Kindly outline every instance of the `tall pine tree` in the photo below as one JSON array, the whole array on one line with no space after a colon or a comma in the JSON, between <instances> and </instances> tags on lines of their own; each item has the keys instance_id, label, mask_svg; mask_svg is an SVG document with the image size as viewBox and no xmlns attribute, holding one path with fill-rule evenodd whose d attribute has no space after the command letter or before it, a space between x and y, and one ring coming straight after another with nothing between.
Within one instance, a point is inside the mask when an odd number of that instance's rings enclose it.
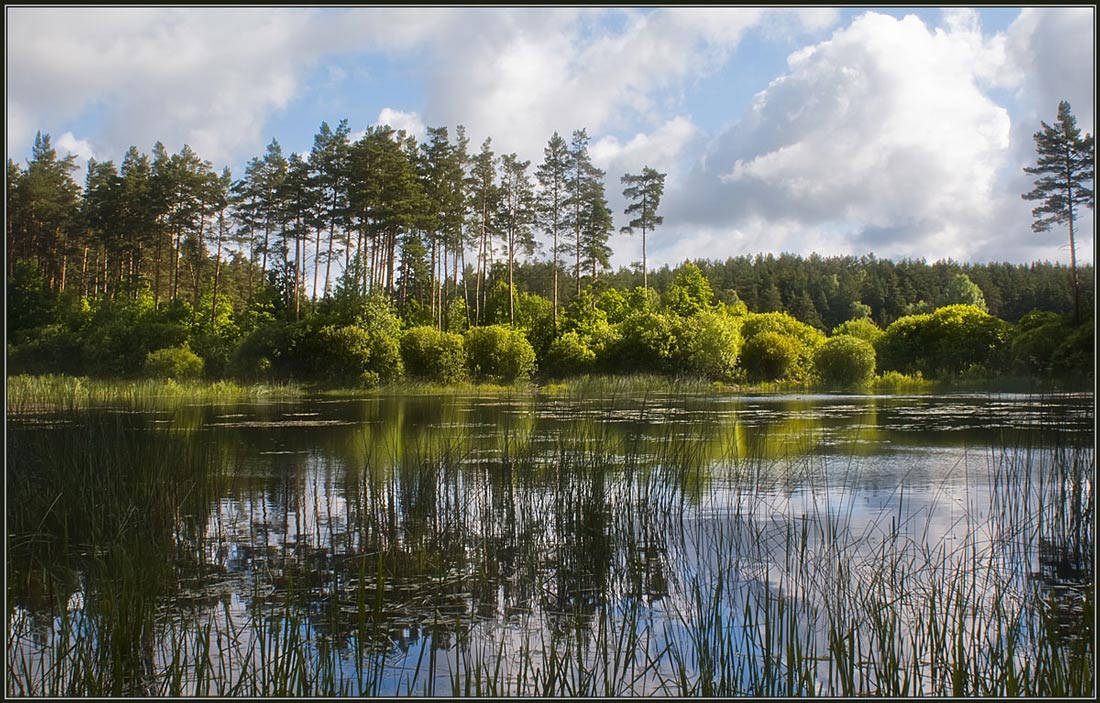
<instances>
[{"instance_id":1,"label":"tall pine tree","mask_svg":"<svg viewBox=\"0 0 1100 703\"><path fill-rule=\"evenodd\" d=\"M620 181L628 186L623 191L625 197L632 202L625 210L625 214L635 216L628 225L621 228L622 233L630 234L636 229L640 229L642 236L642 253L643 287L648 288L648 272L646 258L646 233L663 223L663 217L656 215L663 191L665 175L646 165L640 175L624 174Z\"/></svg>"},{"instance_id":2,"label":"tall pine tree","mask_svg":"<svg viewBox=\"0 0 1100 703\"><path fill-rule=\"evenodd\" d=\"M1080 323L1079 285L1076 262L1075 221L1082 206L1094 209L1094 194L1091 186L1094 175L1094 141L1091 133L1082 137L1068 102L1061 100L1058 110L1058 118L1053 126L1041 121L1043 129L1034 134L1038 156L1037 166L1023 168L1026 173L1037 176L1033 190L1020 196L1026 200L1040 201L1040 205L1033 209L1034 221L1031 228L1036 232L1047 232L1053 224L1068 224L1070 244L1072 284L1075 322Z\"/></svg>"}]
</instances>

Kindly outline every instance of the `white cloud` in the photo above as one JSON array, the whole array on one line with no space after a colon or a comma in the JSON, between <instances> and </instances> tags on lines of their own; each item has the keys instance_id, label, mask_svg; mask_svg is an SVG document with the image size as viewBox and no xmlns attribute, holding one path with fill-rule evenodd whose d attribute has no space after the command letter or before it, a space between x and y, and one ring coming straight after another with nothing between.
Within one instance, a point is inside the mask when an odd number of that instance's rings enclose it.
<instances>
[{"instance_id":1,"label":"white cloud","mask_svg":"<svg viewBox=\"0 0 1100 703\"><path fill-rule=\"evenodd\" d=\"M685 149L698 135L698 131L688 116L680 115L669 120L651 133L639 133L624 143L614 136L603 137L590 145L589 152L594 164L608 173L636 173L647 165L668 174L675 181L679 162Z\"/></svg>"},{"instance_id":2,"label":"white cloud","mask_svg":"<svg viewBox=\"0 0 1100 703\"><path fill-rule=\"evenodd\" d=\"M86 171L86 166L89 159L96 158L94 149L89 141L85 139L79 139L74 136L72 132L65 132L53 142L60 156L63 157L67 154L75 155L78 168L76 172L77 175Z\"/></svg>"},{"instance_id":3,"label":"white cloud","mask_svg":"<svg viewBox=\"0 0 1100 703\"><path fill-rule=\"evenodd\" d=\"M425 124L417 112L403 112L388 107L381 110L378 117L375 121L375 125L388 125L397 130L405 130L409 135L414 136L419 140L423 139L426 132Z\"/></svg>"},{"instance_id":4,"label":"white cloud","mask_svg":"<svg viewBox=\"0 0 1100 703\"><path fill-rule=\"evenodd\" d=\"M666 223L674 217L709 226L724 223L732 230L750 221L798 223L800 232L791 250L809 254L811 241L821 251L861 249L885 256L967 257L977 241L975 229L993 216L995 177L1007 154L1010 124L1008 114L982 91L981 83L995 76L997 46L982 39L966 16L957 15L953 30L931 30L913 15L900 20L868 12L824 42L794 52L788 59L789 70L757 95L745 117L712 144L680 200L669 204ZM771 252L783 245L781 232L766 237ZM825 232L833 239L807 239Z\"/></svg>"}]
</instances>

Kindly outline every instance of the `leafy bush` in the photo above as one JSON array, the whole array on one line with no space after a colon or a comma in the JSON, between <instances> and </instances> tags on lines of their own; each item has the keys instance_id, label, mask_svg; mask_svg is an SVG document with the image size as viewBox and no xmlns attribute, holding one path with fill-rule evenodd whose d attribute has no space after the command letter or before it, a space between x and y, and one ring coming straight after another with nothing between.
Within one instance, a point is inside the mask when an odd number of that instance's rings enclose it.
<instances>
[{"instance_id":1,"label":"leafy bush","mask_svg":"<svg viewBox=\"0 0 1100 703\"><path fill-rule=\"evenodd\" d=\"M570 331L563 334L552 342L548 351L545 367L545 371L552 376L559 377L590 372L594 367L596 360L596 354L576 331Z\"/></svg>"},{"instance_id":2,"label":"leafy bush","mask_svg":"<svg viewBox=\"0 0 1100 703\"><path fill-rule=\"evenodd\" d=\"M643 310L630 314L619 327L621 336L614 348L608 351L609 361L617 371L636 372L651 372L660 373L674 370L674 361L679 351L679 329L681 324L677 316L649 310Z\"/></svg>"},{"instance_id":3,"label":"leafy bush","mask_svg":"<svg viewBox=\"0 0 1100 703\"><path fill-rule=\"evenodd\" d=\"M973 367L989 367L993 365L1008 335L1010 325L975 306L959 304L939 308L932 314L930 322L930 334L934 342L934 354L929 372L940 374L959 374Z\"/></svg>"},{"instance_id":4,"label":"leafy bush","mask_svg":"<svg viewBox=\"0 0 1100 703\"><path fill-rule=\"evenodd\" d=\"M1010 354L1015 368L1026 373L1047 374L1053 371L1056 351L1069 334L1069 328L1062 316L1050 312L1034 311L1021 318L1011 331L1009 337Z\"/></svg>"},{"instance_id":5,"label":"leafy bush","mask_svg":"<svg viewBox=\"0 0 1100 703\"><path fill-rule=\"evenodd\" d=\"M786 313L778 312L767 313L751 313L745 316L741 329L741 333L746 345L756 336L766 333L778 334L798 342L794 347L797 356L782 376L768 379L775 380L780 377L786 380L803 380L811 373L813 366L813 354L826 340L824 333L812 326L798 320Z\"/></svg>"},{"instance_id":6,"label":"leafy bush","mask_svg":"<svg viewBox=\"0 0 1100 703\"><path fill-rule=\"evenodd\" d=\"M185 345L183 346L159 349L148 354L144 364L144 372L146 376L153 378L160 378L177 380L198 378L202 375L204 366L202 359Z\"/></svg>"},{"instance_id":7,"label":"leafy bush","mask_svg":"<svg viewBox=\"0 0 1100 703\"><path fill-rule=\"evenodd\" d=\"M930 330L931 314L919 314L901 317L890 324L875 344L879 367L885 371L897 371L903 374L910 374L927 369L929 363L927 359L933 346Z\"/></svg>"},{"instance_id":8,"label":"leafy bush","mask_svg":"<svg viewBox=\"0 0 1100 703\"><path fill-rule=\"evenodd\" d=\"M510 383L522 378L528 378L535 369L535 351L522 332L502 325L493 325L484 327L472 327L466 332L465 343L467 368L475 378L492 381Z\"/></svg>"},{"instance_id":9,"label":"leafy bush","mask_svg":"<svg viewBox=\"0 0 1100 703\"><path fill-rule=\"evenodd\" d=\"M800 376L800 362L805 352L805 346L796 338L775 332L760 332L746 341L742 349L741 364L752 381L798 380Z\"/></svg>"},{"instance_id":10,"label":"leafy bush","mask_svg":"<svg viewBox=\"0 0 1100 703\"><path fill-rule=\"evenodd\" d=\"M688 318L684 318L678 335L680 339L679 350L680 368L685 371L702 375L715 380L731 380L734 375L742 344L739 319L720 313L705 311Z\"/></svg>"},{"instance_id":11,"label":"leafy bush","mask_svg":"<svg viewBox=\"0 0 1100 703\"><path fill-rule=\"evenodd\" d=\"M21 374L43 374L62 373L77 375L84 373L84 345L78 334L59 324L43 326L23 336L27 338L21 343L8 345L8 375Z\"/></svg>"},{"instance_id":12,"label":"leafy bush","mask_svg":"<svg viewBox=\"0 0 1100 703\"><path fill-rule=\"evenodd\" d=\"M863 339L848 335L838 335L829 339L816 350L814 359L815 369L822 381L829 385L844 386L855 386L867 384L874 376L875 366L875 350L871 343Z\"/></svg>"},{"instance_id":13,"label":"leafy bush","mask_svg":"<svg viewBox=\"0 0 1100 703\"><path fill-rule=\"evenodd\" d=\"M429 326L421 326L407 330L401 338L400 349L405 371L410 377L442 383L457 383L466 377L464 341L462 335L443 332Z\"/></svg>"},{"instance_id":14,"label":"leafy bush","mask_svg":"<svg viewBox=\"0 0 1100 703\"><path fill-rule=\"evenodd\" d=\"M695 264L687 262L678 269L665 295L665 303L668 309L680 315L687 317L712 308L714 295L709 282Z\"/></svg>"},{"instance_id":15,"label":"leafy bush","mask_svg":"<svg viewBox=\"0 0 1100 703\"><path fill-rule=\"evenodd\" d=\"M838 325L832 331L830 335L834 337L844 335L855 337L867 341L873 345L885 332L872 321L867 318L859 318L849 320Z\"/></svg>"}]
</instances>

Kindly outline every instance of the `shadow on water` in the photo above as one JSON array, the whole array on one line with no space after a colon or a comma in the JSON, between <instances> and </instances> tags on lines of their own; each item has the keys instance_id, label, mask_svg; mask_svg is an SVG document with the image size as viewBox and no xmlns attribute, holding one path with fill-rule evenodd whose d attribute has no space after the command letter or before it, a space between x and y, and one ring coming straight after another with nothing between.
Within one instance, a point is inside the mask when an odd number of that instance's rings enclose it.
<instances>
[{"instance_id":1,"label":"shadow on water","mask_svg":"<svg viewBox=\"0 0 1100 703\"><path fill-rule=\"evenodd\" d=\"M163 695L1088 695L1093 689L1092 397L962 396L708 396L613 390L605 395L376 397L145 408L107 407L8 418L8 694L16 696Z\"/></svg>"}]
</instances>

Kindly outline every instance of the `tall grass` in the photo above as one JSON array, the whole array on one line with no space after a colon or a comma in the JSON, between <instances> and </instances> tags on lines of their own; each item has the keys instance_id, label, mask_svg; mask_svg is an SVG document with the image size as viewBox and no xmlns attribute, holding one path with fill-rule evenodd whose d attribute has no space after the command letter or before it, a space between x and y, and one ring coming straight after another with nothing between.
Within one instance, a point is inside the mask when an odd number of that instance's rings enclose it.
<instances>
[{"instance_id":1,"label":"tall grass","mask_svg":"<svg viewBox=\"0 0 1100 703\"><path fill-rule=\"evenodd\" d=\"M876 514L857 506L860 459L826 454L744 454L708 420L664 424L658 432L611 432L612 422L644 424L669 408L664 390L600 379L604 402L586 406L594 387L580 386L538 400L584 417L547 426L517 422L496 433L445 423L430 433L360 434L372 447L368 464L345 465L323 456L261 475L230 443L154 430L131 414L74 411L62 431L22 428L8 443L9 696L584 696L1090 696L1094 693L1093 450L1087 447L1012 446L989 451L971 470L990 492L942 493L934 505L920 503L903 483Z\"/></svg>"},{"instance_id":2,"label":"tall grass","mask_svg":"<svg viewBox=\"0 0 1100 703\"><path fill-rule=\"evenodd\" d=\"M253 385L243 386L227 381L208 382L140 379L136 380L106 380L60 375L29 376L18 375L7 378L7 411L9 416L44 411L72 411L118 404L135 409L151 409L185 403L214 403L263 398L292 398L302 395L303 388L293 385Z\"/></svg>"}]
</instances>

